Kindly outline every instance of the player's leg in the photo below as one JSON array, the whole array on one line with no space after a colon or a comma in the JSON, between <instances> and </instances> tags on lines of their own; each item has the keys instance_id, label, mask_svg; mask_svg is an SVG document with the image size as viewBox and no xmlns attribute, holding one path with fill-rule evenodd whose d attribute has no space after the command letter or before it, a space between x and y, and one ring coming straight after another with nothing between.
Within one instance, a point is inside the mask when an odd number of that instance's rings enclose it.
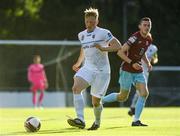
<instances>
[{"instance_id":1,"label":"player's leg","mask_svg":"<svg viewBox=\"0 0 180 136\"><path fill-rule=\"evenodd\" d=\"M139 92L137 89L135 94L134 94L130 108L130 110L128 112L129 115L131 116L135 114L135 108L137 100L138 100L139 95L138 91ZM147 68L146 67L144 68L143 66L143 72L144 70L143 74L144 72L144 76L147 84L148 81L149 73Z\"/></svg>"},{"instance_id":2,"label":"player's leg","mask_svg":"<svg viewBox=\"0 0 180 136\"><path fill-rule=\"evenodd\" d=\"M136 90L136 92L133 97L131 104L130 109L128 112L129 115L131 116L135 114L135 106L139 96L138 92Z\"/></svg>"},{"instance_id":3,"label":"player's leg","mask_svg":"<svg viewBox=\"0 0 180 136\"><path fill-rule=\"evenodd\" d=\"M81 94L82 90L83 90L89 86L89 85L83 78L79 77L74 77L74 84L72 88L73 92L74 102L75 109L76 111L77 117L83 121L84 121L84 101L82 93Z\"/></svg>"},{"instance_id":4,"label":"player's leg","mask_svg":"<svg viewBox=\"0 0 180 136\"><path fill-rule=\"evenodd\" d=\"M139 92L139 96L135 107L135 113L134 120L132 124L132 126L148 126L146 125L141 123L140 121L140 117L142 112L145 105L146 100L149 94L146 82L143 74L141 73L137 75L136 78L136 90L140 91Z\"/></svg>"},{"instance_id":5,"label":"player's leg","mask_svg":"<svg viewBox=\"0 0 180 136\"><path fill-rule=\"evenodd\" d=\"M40 83L39 82L38 87L40 91L40 93L38 101L38 106L41 107L42 107L42 104L44 97L45 84L44 83Z\"/></svg>"},{"instance_id":6,"label":"player's leg","mask_svg":"<svg viewBox=\"0 0 180 136\"><path fill-rule=\"evenodd\" d=\"M102 102L102 103L106 103L118 101L122 102L127 100L127 99L129 95L130 90L132 83L133 80L132 79L131 73L124 71L121 70L120 74L119 83L121 88L119 93L112 93L103 97Z\"/></svg>"},{"instance_id":7,"label":"player's leg","mask_svg":"<svg viewBox=\"0 0 180 136\"><path fill-rule=\"evenodd\" d=\"M88 130L96 130L100 127L101 119L101 114L103 109L103 105L100 103L101 99L102 98L98 98L94 96L92 96L92 101L94 113L95 119L94 123L92 125Z\"/></svg>"},{"instance_id":8,"label":"player's leg","mask_svg":"<svg viewBox=\"0 0 180 136\"><path fill-rule=\"evenodd\" d=\"M42 105L43 100L44 96L44 90L40 90L40 93L38 101L38 106L41 107Z\"/></svg>"},{"instance_id":9,"label":"player's leg","mask_svg":"<svg viewBox=\"0 0 180 136\"><path fill-rule=\"evenodd\" d=\"M83 78L79 77L74 77L74 84L72 88L74 101L74 105L77 117L78 118L72 119L68 119L67 121L69 125L80 128L84 129L83 128L85 127L84 114L84 110L85 104L84 106L84 101L81 91L88 87L89 85Z\"/></svg>"},{"instance_id":10,"label":"player's leg","mask_svg":"<svg viewBox=\"0 0 180 136\"><path fill-rule=\"evenodd\" d=\"M38 106L37 105L37 99L36 101L37 96L35 95L37 95L37 91L32 91L32 99L34 107Z\"/></svg>"},{"instance_id":11,"label":"player's leg","mask_svg":"<svg viewBox=\"0 0 180 136\"><path fill-rule=\"evenodd\" d=\"M105 94L109 85L110 79L110 74L106 73L97 73L95 79L92 84L91 87L92 103L94 112L95 120L91 127L87 130L96 130L100 127L101 119L101 115L103 108L103 106L101 102L101 99Z\"/></svg>"},{"instance_id":12,"label":"player's leg","mask_svg":"<svg viewBox=\"0 0 180 136\"><path fill-rule=\"evenodd\" d=\"M32 102L34 107L38 106L37 105L37 89L35 84L32 84L32 85L30 89L32 93Z\"/></svg>"},{"instance_id":13,"label":"player's leg","mask_svg":"<svg viewBox=\"0 0 180 136\"><path fill-rule=\"evenodd\" d=\"M69 125L74 126L79 128L83 128L85 127L84 114L84 106L85 108L83 96L81 92L88 87L91 81L91 79L92 73L86 69L82 67L75 75L74 78L74 83L72 88L74 101L74 105L77 117L78 118L73 119L69 119L67 120L69 124Z\"/></svg>"}]
</instances>

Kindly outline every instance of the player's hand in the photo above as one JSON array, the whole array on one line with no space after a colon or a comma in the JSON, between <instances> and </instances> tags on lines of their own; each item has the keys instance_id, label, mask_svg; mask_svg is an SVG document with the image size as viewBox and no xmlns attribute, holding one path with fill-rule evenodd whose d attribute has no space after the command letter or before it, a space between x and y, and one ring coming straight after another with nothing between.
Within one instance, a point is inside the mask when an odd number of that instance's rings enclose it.
<instances>
[{"instance_id":1,"label":"player's hand","mask_svg":"<svg viewBox=\"0 0 180 136\"><path fill-rule=\"evenodd\" d=\"M142 67L139 63L136 63L132 64L132 67L137 70L143 69L142 68Z\"/></svg>"},{"instance_id":2,"label":"player's hand","mask_svg":"<svg viewBox=\"0 0 180 136\"><path fill-rule=\"evenodd\" d=\"M45 82L45 88L46 90L49 86L48 82Z\"/></svg>"},{"instance_id":3,"label":"player's hand","mask_svg":"<svg viewBox=\"0 0 180 136\"><path fill-rule=\"evenodd\" d=\"M152 58L151 61L152 64L154 64L158 63L158 58Z\"/></svg>"},{"instance_id":4,"label":"player's hand","mask_svg":"<svg viewBox=\"0 0 180 136\"><path fill-rule=\"evenodd\" d=\"M72 67L72 68L76 73L80 68L78 67L80 67L76 62Z\"/></svg>"}]
</instances>

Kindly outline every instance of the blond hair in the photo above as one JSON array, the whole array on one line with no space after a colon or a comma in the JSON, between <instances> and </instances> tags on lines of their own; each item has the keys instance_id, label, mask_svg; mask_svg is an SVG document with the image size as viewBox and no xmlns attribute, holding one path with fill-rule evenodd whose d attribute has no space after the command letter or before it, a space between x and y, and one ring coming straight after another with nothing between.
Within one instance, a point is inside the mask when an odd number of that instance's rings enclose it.
<instances>
[{"instance_id":1,"label":"blond hair","mask_svg":"<svg viewBox=\"0 0 180 136\"><path fill-rule=\"evenodd\" d=\"M89 7L91 8L85 10L84 13L85 13L85 17L94 16L97 20L99 16L99 14L98 9L93 8Z\"/></svg>"}]
</instances>

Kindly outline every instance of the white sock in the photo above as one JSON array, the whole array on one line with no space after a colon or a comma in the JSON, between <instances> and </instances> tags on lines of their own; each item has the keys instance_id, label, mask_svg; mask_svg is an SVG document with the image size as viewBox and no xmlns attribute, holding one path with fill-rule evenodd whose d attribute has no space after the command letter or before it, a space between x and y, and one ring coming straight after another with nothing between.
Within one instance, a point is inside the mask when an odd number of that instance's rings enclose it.
<instances>
[{"instance_id":1,"label":"white sock","mask_svg":"<svg viewBox=\"0 0 180 136\"><path fill-rule=\"evenodd\" d=\"M94 107L94 111L95 119L95 123L98 125L100 125L101 119L101 113L103 109L103 106L101 105L97 106L99 107Z\"/></svg>"},{"instance_id":2,"label":"white sock","mask_svg":"<svg viewBox=\"0 0 180 136\"><path fill-rule=\"evenodd\" d=\"M77 116L77 117L83 121L84 121L84 108L85 104L84 106L84 100L82 94L73 94L74 98L74 105Z\"/></svg>"}]
</instances>

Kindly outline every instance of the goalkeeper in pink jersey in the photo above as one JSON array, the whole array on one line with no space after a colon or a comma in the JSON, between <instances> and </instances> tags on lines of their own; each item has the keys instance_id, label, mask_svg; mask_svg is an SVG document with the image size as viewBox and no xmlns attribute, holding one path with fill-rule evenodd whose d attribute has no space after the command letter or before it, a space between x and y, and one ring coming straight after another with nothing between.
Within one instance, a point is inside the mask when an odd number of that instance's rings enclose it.
<instances>
[{"instance_id":1,"label":"goalkeeper in pink jersey","mask_svg":"<svg viewBox=\"0 0 180 136\"><path fill-rule=\"evenodd\" d=\"M28 69L28 81L29 81L31 85L30 89L32 92L33 96L32 98L33 104L35 107L38 106L42 106L42 103L44 95L44 90L48 88L48 84L44 68L44 66L45 65L41 64L41 57L39 55L35 55L33 59L33 61L34 63L29 66ZM37 92L39 89L40 93L38 101L38 103L36 99Z\"/></svg>"}]
</instances>

